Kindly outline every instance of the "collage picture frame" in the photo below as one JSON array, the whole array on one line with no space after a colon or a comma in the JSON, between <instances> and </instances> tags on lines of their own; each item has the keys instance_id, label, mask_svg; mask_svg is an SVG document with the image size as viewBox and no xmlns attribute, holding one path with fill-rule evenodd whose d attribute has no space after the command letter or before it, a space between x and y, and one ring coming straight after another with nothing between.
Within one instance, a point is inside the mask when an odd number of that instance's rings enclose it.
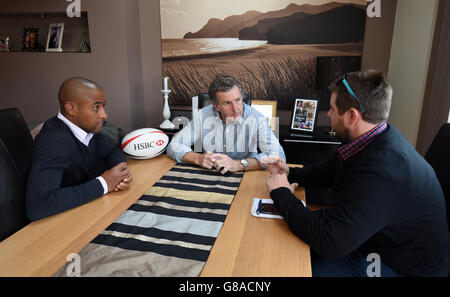
<instances>
[{"instance_id":1,"label":"collage picture frame","mask_svg":"<svg viewBox=\"0 0 450 297\"><path fill-rule=\"evenodd\" d=\"M296 99L294 106L291 124L290 129L294 131L311 134L315 132L318 114L319 99Z\"/></svg>"}]
</instances>

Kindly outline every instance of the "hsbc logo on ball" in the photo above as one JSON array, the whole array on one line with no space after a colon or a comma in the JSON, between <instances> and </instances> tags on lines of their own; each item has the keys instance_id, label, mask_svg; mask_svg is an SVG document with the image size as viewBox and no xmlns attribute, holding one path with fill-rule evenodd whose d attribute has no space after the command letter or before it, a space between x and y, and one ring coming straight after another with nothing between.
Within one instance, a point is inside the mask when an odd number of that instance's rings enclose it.
<instances>
[{"instance_id":1,"label":"hsbc logo on ball","mask_svg":"<svg viewBox=\"0 0 450 297\"><path fill-rule=\"evenodd\" d=\"M148 149L153 148L156 146L163 146L165 142L163 141L165 140L157 140L159 141L154 141L142 143L138 143L134 144L134 150L144 150Z\"/></svg>"}]
</instances>

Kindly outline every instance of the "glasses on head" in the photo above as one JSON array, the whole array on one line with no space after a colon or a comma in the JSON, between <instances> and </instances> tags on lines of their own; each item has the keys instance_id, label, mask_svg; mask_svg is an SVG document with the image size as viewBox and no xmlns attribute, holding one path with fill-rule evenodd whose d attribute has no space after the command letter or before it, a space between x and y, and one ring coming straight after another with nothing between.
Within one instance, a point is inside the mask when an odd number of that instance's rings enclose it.
<instances>
[{"instance_id":1,"label":"glasses on head","mask_svg":"<svg viewBox=\"0 0 450 297\"><path fill-rule=\"evenodd\" d=\"M356 95L350 86L347 80L346 81L347 77L348 73L347 72L337 84L338 85L342 83L345 87L350 95L357 101L360 107L362 113L365 113L365 110L362 105L361 102Z\"/></svg>"}]
</instances>

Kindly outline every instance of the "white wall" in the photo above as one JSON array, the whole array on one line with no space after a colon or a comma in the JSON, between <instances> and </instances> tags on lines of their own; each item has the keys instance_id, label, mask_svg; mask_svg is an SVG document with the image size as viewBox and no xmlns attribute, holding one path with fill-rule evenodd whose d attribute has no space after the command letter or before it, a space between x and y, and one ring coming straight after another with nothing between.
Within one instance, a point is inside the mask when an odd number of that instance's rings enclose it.
<instances>
[{"instance_id":1,"label":"white wall","mask_svg":"<svg viewBox=\"0 0 450 297\"><path fill-rule=\"evenodd\" d=\"M390 61L388 78L393 86L394 90L394 95L389 122L398 128L408 141L414 146L416 145L422 107L426 84L431 49L433 40L436 17L437 12L438 0L398 0L397 3L396 15Z\"/></svg>"}]
</instances>

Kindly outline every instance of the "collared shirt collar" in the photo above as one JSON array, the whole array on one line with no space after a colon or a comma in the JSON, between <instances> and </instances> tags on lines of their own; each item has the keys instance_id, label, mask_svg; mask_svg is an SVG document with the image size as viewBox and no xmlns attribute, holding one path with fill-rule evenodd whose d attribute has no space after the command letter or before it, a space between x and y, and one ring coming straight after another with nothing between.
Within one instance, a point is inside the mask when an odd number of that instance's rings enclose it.
<instances>
[{"instance_id":1,"label":"collared shirt collar","mask_svg":"<svg viewBox=\"0 0 450 297\"><path fill-rule=\"evenodd\" d=\"M77 139L86 146L88 147L90 142L90 141L94 135L94 133L88 133L74 124L63 115L59 111L57 117L67 125Z\"/></svg>"},{"instance_id":2,"label":"collared shirt collar","mask_svg":"<svg viewBox=\"0 0 450 297\"><path fill-rule=\"evenodd\" d=\"M383 133L387 129L387 125L386 121L381 123L366 133L362 135L350 143L346 144L342 146L337 149L339 158L341 161L345 162L357 154L365 148L369 144L373 141L375 137Z\"/></svg>"}]
</instances>

